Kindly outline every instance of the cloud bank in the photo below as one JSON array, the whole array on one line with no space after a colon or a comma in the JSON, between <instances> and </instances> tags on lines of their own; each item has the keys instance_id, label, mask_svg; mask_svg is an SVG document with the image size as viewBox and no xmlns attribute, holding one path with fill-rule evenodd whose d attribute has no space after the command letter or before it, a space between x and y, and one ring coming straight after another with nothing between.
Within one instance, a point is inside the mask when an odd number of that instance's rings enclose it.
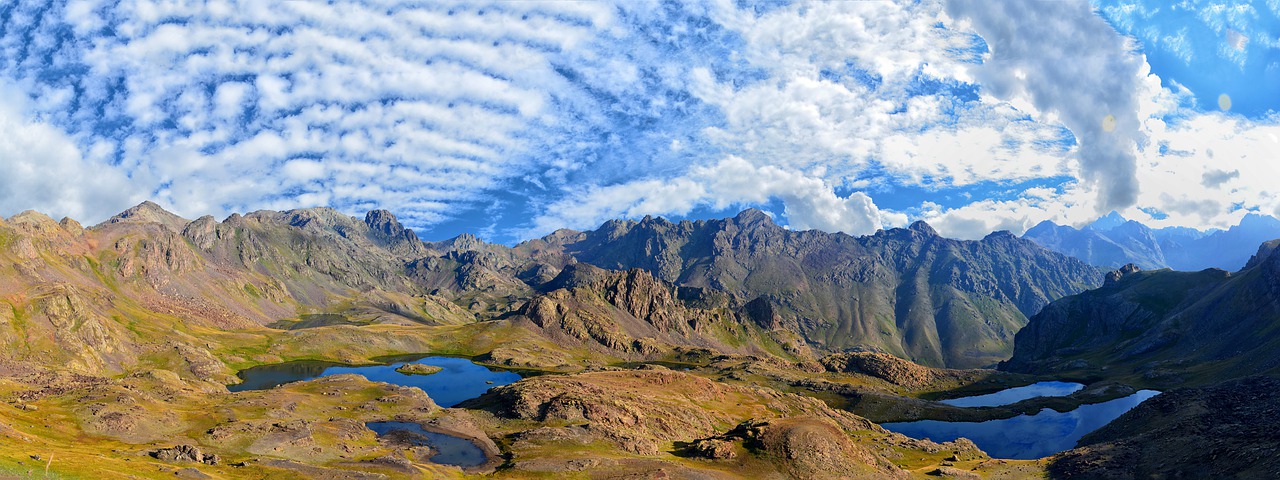
<instances>
[{"instance_id":1,"label":"cloud bank","mask_svg":"<svg viewBox=\"0 0 1280 480\"><path fill-rule=\"evenodd\" d=\"M187 216L326 205L354 214L387 207L432 239L477 230L506 243L564 228L590 228L613 217L718 215L745 206L772 206L789 226L860 234L918 219L930 220L945 234L972 238L1002 227L1018 231L1043 219L1080 224L1112 208L1154 222L1220 227L1248 211L1280 210L1274 189L1259 182L1275 166L1274 119L1197 109L1196 94L1154 75L1134 42L1116 32L1141 28L1142 14L1105 8L1105 20L1085 1L1019 3L927 0L916 2L784 2L748 6L722 0L594 2L529 1L405 2L391 0L326 2L22 0L0 7L0 80L9 101L0 106L0 161L11 173L0 181L0 214L35 208L96 222L141 199L154 199ZM1245 13L1218 12L1203 19L1249 52L1269 47ZM1198 189L1212 193L1208 202L1187 195Z\"/></svg>"},{"instance_id":2,"label":"cloud bank","mask_svg":"<svg viewBox=\"0 0 1280 480\"><path fill-rule=\"evenodd\" d=\"M1093 12L1089 4L1082 2L999 2L970 0L949 0L947 10L950 15L967 20L987 42L990 52L974 71L987 92L1000 99L1029 102L1036 112L1061 122L1076 135L1079 147L1077 153L1081 178L1098 190L1097 210L1103 213L1132 206L1136 202L1139 190L1136 174L1136 147L1142 140L1139 130L1138 97L1142 79L1145 75L1143 58L1133 52L1134 46Z\"/></svg>"}]
</instances>

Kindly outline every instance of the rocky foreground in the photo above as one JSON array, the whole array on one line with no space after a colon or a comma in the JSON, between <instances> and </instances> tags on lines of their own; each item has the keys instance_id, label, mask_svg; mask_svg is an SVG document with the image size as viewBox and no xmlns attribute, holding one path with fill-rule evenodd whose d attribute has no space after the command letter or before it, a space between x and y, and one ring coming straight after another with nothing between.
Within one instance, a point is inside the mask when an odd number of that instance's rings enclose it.
<instances>
[{"instance_id":1,"label":"rocky foreground","mask_svg":"<svg viewBox=\"0 0 1280 480\"><path fill-rule=\"evenodd\" d=\"M1100 429L1085 436L1079 444L1083 447L1053 457L1049 470L1055 478L1086 479L1177 478L1280 478L1280 447L1276 440L1280 427L1280 378L1273 376L1253 376L1209 386L1174 390L1152 398Z\"/></svg>"}]
</instances>

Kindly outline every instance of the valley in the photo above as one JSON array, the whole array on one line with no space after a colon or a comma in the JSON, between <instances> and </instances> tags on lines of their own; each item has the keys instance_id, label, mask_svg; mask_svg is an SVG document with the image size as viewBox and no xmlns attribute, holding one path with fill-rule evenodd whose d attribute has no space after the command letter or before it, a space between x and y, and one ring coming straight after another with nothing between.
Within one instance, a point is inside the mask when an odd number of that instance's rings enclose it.
<instances>
[{"instance_id":1,"label":"valley","mask_svg":"<svg viewBox=\"0 0 1280 480\"><path fill-rule=\"evenodd\" d=\"M721 220L671 222L661 218L608 222L592 232L561 231L511 247L483 242L470 235L429 243L381 209L358 219L324 208L183 219L148 201L94 227L24 211L0 223L0 478L707 478L1106 478L1120 455L1153 455L1160 441L1184 449L1153 410L1217 401L1220 381L1265 383L1280 370L1269 333L1280 316L1276 244L1266 243L1240 272L1106 271L1001 231L976 242L947 239L922 222L861 237L784 229L755 209ZM1017 456L935 433L913 438L878 425L917 422L1000 422L1081 412L1153 393L1105 417L1059 446ZM980 407L949 401L1052 381L1079 382L1079 386ZM1215 434L1221 445L1259 441L1256 428ZM1265 449L1237 461L1241 471L1259 471ZM1187 412L1183 422L1207 422L1203 413ZM1259 410L1276 404L1259 389ZM1162 471L1179 472L1176 457Z\"/></svg>"}]
</instances>

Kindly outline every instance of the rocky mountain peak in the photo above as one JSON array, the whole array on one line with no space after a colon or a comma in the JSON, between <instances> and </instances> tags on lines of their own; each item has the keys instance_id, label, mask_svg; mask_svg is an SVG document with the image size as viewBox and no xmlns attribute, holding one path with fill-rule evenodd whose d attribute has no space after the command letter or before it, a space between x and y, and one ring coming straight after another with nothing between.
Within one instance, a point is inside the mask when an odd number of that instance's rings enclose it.
<instances>
[{"instance_id":1,"label":"rocky mountain peak","mask_svg":"<svg viewBox=\"0 0 1280 480\"><path fill-rule=\"evenodd\" d=\"M14 215L8 219L8 223L19 225L23 224L38 225L52 224L56 223L52 218L40 212L32 210L27 210Z\"/></svg>"},{"instance_id":2,"label":"rocky mountain peak","mask_svg":"<svg viewBox=\"0 0 1280 480\"><path fill-rule=\"evenodd\" d=\"M908 226L909 230L929 236L936 236L938 235L937 231L926 222L922 220L917 220Z\"/></svg>"},{"instance_id":3,"label":"rocky mountain peak","mask_svg":"<svg viewBox=\"0 0 1280 480\"><path fill-rule=\"evenodd\" d=\"M402 233L404 229L396 217L390 212L384 209L378 209L367 212L365 219L365 223L372 229L388 235L397 236Z\"/></svg>"},{"instance_id":4,"label":"rocky mountain peak","mask_svg":"<svg viewBox=\"0 0 1280 480\"><path fill-rule=\"evenodd\" d=\"M402 242L418 243L419 239L412 230L404 228L395 216L387 210L380 209L369 211L365 217L365 223L369 228L374 237L387 243L392 244Z\"/></svg>"},{"instance_id":5,"label":"rocky mountain peak","mask_svg":"<svg viewBox=\"0 0 1280 480\"><path fill-rule=\"evenodd\" d=\"M673 224L669 220L665 218L660 216L656 217L650 215L646 215L639 223L640 225L649 226L664 226Z\"/></svg>"},{"instance_id":6,"label":"rocky mountain peak","mask_svg":"<svg viewBox=\"0 0 1280 480\"><path fill-rule=\"evenodd\" d=\"M1131 274L1141 271L1141 268L1131 262L1118 269L1107 273L1104 280L1104 285L1110 285L1118 281Z\"/></svg>"},{"instance_id":7,"label":"rocky mountain peak","mask_svg":"<svg viewBox=\"0 0 1280 480\"><path fill-rule=\"evenodd\" d=\"M122 223L152 223L164 226L175 232L180 232L190 221L172 213L152 201L145 201L128 209L107 220L103 225Z\"/></svg>"},{"instance_id":8,"label":"rocky mountain peak","mask_svg":"<svg viewBox=\"0 0 1280 480\"><path fill-rule=\"evenodd\" d=\"M733 222L741 227L768 225L771 226L776 225L770 216L758 209L752 208L747 208L733 218Z\"/></svg>"},{"instance_id":9,"label":"rocky mountain peak","mask_svg":"<svg viewBox=\"0 0 1280 480\"><path fill-rule=\"evenodd\" d=\"M39 239L48 240L65 235L69 232L75 234L61 225L45 214L31 210L28 210L15 215L9 218L7 223L9 227L15 228ZM35 250L29 250L30 253Z\"/></svg>"},{"instance_id":10,"label":"rocky mountain peak","mask_svg":"<svg viewBox=\"0 0 1280 480\"><path fill-rule=\"evenodd\" d=\"M984 237L983 241L1002 240L1015 240L1018 238L1010 232L1006 230L1002 230L996 231L990 233Z\"/></svg>"},{"instance_id":11,"label":"rocky mountain peak","mask_svg":"<svg viewBox=\"0 0 1280 480\"><path fill-rule=\"evenodd\" d=\"M464 233L439 243L444 250L449 250L461 252L470 251L481 250L485 243L477 237L468 233Z\"/></svg>"},{"instance_id":12,"label":"rocky mountain peak","mask_svg":"<svg viewBox=\"0 0 1280 480\"><path fill-rule=\"evenodd\" d=\"M1086 228L1101 231L1111 230L1129 221L1116 211L1114 210L1090 224Z\"/></svg>"},{"instance_id":13,"label":"rocky mountain peak","mask_svg":"<svg viewBox=\"0 0 1280 480\"><path fill-rule=\"evenodd\" d=\"M1280 224L1280 220L1270 215L1265 215L1254 213L1249 213L1242 218L1239 224L1240 227L1274 227Z\"/></svg>"}]
</instances>

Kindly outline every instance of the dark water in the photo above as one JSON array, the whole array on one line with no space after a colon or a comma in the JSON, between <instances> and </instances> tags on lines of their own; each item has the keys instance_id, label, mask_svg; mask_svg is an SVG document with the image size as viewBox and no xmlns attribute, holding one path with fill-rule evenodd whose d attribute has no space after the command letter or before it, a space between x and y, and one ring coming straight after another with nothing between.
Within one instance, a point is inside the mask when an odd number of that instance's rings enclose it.
<instances>
[{"instance_id":1,"label":"dark water","mask_svg":"<svg viewBox=\"0 0 1280 480\"><path fill-rule=\"evenodd\" d=\"M400 430L423 436L420 440L410 440L415 445L427 445L437 452L429 460L438 464L453 465L463 467L472 467L482 465L486 462L487 458L483 450L470 441L465 439L444 434L427 431L419 424L403 422L373 422L365 424L379 436L383 436L393 431Z\"/></svg>"},{"instance_id":2,"label":"dark water","mask_svg":"<svg viewBox=\"0 0 1280 480\"><path fill-rule=\"evenodd\" d=\"M928 438L937 442L950 441L960 437L968 438L994 458L1035 459L1074 448L1078 440L1088 433L1100 428L1147 399L1161 393L1153 390L1142 390L1130 396L1096 404L1082 405L1073 411L1061 413L1045 408L1035 415L1022 415L1008 419L979 422L952 422L929 420L910 422L881 424L884 428L915 438Z\"/></svg>"},{"instance_id":3,"label":"dark water","mask_svg":"<svg viewBox=\"0 0 1280 480\"><path fill-rule=\"evenodd\" d=\"M1008 405L1027 399L1038 397L1048 397L1067 396L1085 387L1081 383L1051 381L1049 382L1041 382L1025 386L1006 389L995 393L944 400L940 401L940 403L961 407L988 407Z\"/></svg>"},{"instance_id":4,"label":"dark water","mask_svg":"<svg viewBox=\"0 0 1280 480\"><path fill-rule=\"evenodd\" d=\"M245 382L227 387L231 392L266 389L287 383L340 374L359 374L370 380L421 388L441 407L451 407L463 401L478 397L492 387L513 383L521 378L519 374L508 371L495 371L462 358L432 356L413 360L412 363L419 363L441 367L442 371L429 375L405 375L394 370L409 361L398 361L385 365L363 366L349 366L329 362L301 361L254 367L242 371L237 374Z\"/></svg>"}]
</instances>

